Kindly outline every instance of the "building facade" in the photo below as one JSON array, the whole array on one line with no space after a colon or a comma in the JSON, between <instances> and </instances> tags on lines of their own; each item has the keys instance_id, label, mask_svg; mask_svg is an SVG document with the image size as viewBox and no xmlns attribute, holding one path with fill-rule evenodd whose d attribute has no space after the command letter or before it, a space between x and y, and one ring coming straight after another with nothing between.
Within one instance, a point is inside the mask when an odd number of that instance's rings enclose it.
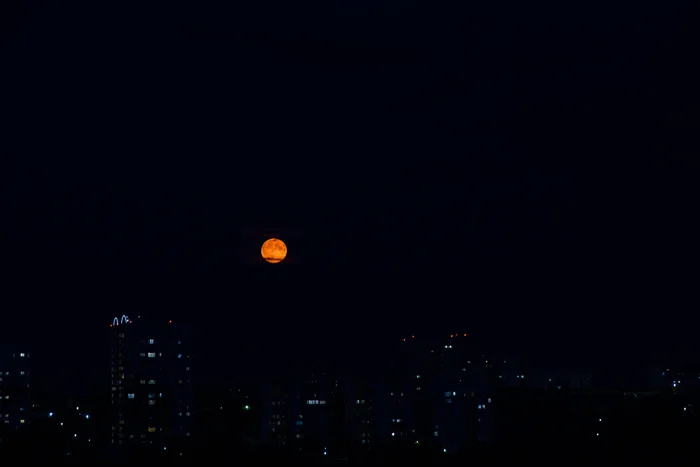
<instances>
[{"instance_id":1,"label":"building facade","mask_svg":"<svg viewBox=\"0 0 700 467\"><path fill-rule=\"evenodd\" d=\"M111 359L110 363L111 381L111 444L118 452L133 449L176 450L186 445L192 431L192 357L189 334L171 320L159 321L123 316L114 318L110 326Z\"/></svg>"},{"instance_id":2,"label":"building facade","mask_svg":"<svg viewBox=\"0 0 700 467\"><path fill-rule=\"evenodd\" d=\"M18 429L29 425L31 417L32 401L31 395L32 389L31 379L32 375L31 354L27 352L13 352L11 357L5 360L0 368L0 423L4 429Z\"/></svg>"}]
</instances>

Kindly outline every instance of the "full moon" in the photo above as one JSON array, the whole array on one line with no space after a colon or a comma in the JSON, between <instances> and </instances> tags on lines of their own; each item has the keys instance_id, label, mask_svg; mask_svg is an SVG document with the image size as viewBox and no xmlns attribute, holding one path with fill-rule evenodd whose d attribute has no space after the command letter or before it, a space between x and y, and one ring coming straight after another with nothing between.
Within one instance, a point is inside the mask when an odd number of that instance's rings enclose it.
<instances>
[{"instance_id":1,"label":"full moon","mask_svg":"<svg viewBox=\"0 0 700 467\"><path fill-rule=\"evenodd\" d=\"M282 240L275 238L270 238L262 244L261 253L263 259L269 263L279 263L286 257L287 253L287 249L286 245Z\"/></svg>"}]
</instances>

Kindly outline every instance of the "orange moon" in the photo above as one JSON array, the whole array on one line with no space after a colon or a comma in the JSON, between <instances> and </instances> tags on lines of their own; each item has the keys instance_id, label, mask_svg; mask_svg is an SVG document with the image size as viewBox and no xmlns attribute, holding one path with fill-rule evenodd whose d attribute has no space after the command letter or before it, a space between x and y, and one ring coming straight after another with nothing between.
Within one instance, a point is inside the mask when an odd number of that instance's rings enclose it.
<instances>
[{"instance_id":1,"label":"orange moon","mask_svg":"<svg viewBox=\"0 0 700 467\"><path fill-rule=\"evenodd\" d=\"M270 238L262 244L261 253L263 259L269 263L279 263L286 257L287 253L287 249L286 245L282 240L275 238Z\"/></svg>"}]
</instances>

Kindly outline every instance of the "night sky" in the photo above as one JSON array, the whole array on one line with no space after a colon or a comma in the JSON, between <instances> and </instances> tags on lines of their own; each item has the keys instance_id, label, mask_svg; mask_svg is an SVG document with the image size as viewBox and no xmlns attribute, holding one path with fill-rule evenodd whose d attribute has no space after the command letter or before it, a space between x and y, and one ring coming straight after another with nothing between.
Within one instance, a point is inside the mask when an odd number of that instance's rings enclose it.
<instances>
[{"instance_id":1,"label":"night sky","mask_svg":"<svg viewBox=\"0 0 700 467\"><path fill-rule=\"evenodd\" d=\"M330 1L253 3L247 8L170 2L157 8L116 2L25 2L0 7L0 108L3 115L0 142L0 352L21 344L31 346L45 385L66 392L91 392L108 379L108 326L115 314L151 314L193 326L200 381L207 385L272 374L281 369L327 367L376 370L403 335L469 332L493 352L524 355L549 364L584 368L610 376L631 374L651 361L686 359L697 353L697 160L698 98L691 2L631 6L476 2L459 8L436 2ZM270 235L286 240L290 257L276 266L261 263L259 249Z\"/></svg>"}]
</instances>

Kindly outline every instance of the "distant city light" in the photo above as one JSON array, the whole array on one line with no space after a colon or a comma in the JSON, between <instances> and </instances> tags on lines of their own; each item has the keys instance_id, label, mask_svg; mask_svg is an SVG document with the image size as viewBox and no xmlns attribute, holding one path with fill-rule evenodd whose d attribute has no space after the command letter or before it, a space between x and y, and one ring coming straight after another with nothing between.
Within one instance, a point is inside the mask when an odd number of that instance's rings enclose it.
<instances>
[{"instance_id":1,"label":"distant city light","mask_svg":"<svg viewBox=\"0 0 700 467\"><path fill-rule=\"evenodd\" d=\"M48 416L51 417L53 416L53 412L49 412Z\"/></svg>"}]
</instances>

